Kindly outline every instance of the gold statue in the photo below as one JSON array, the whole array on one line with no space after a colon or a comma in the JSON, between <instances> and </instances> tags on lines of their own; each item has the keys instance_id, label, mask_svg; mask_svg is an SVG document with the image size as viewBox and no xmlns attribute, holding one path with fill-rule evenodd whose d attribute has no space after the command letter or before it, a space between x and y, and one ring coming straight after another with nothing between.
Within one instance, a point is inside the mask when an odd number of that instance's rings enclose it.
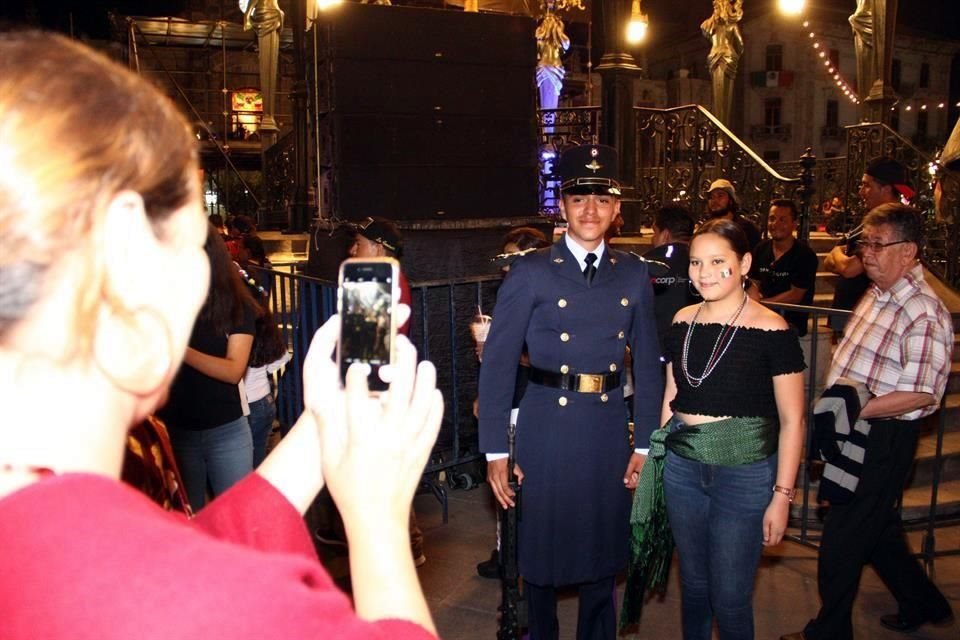
<instances>
[{"instance_id":1,"label":"gold statue","mask_svg":"<svg viewBox=\"0 0 960 640\"><path fill-rule=\"evenodd\" d=\"M867 97L871 88L878 77L878 69L875 45L874 22L873 8L874 0L858 0L857 10L848 18L853 33L857 67L857 93L861 100Z\"/></svg>"},{"instance_id":2,"label":"gold statue","mask_svg":"<svg viewBox=\"0 0 960 640\"><path fill-rule=\"evenodd\" d=\"M569 48L570 40L564 31L563 21L552 11L547 11L537 28L535 34L537 40L538 62L536 70L537 85L541 88L541 97L543 93L543 87L546 83L558 95L560 91L565 73L561 59L561 54ZM542 105L542 108L556 108L556 103L552 106Z\"/></svg>"},{"instance_id":3,"label":"gold statue","mask_svg":"<svg viewBox=\"0 0 960 640\"><path fill-rule=\"evenodd\" d=\"M733 89L739 60L743 52L744 44L738 24L743 16L743 0L713 0L713 14L700 26L704 37L711 40L712 46L707 59L712 80L713 96L713 113L723 123L729 125L728 118L732 107Z\"/></svg>"},{"instance_id":4,"label":"gold statue","mask_svg":"<svg viewBox=\"0 0 960 640\"><path fill-rule=\"evenodd\" d=\"M562 54L570 47L570 40L564 30L564 24L557 11L571 9L583 10L582 0L546 0L541 3L542 16L535 32L538 60L536 71L536 80L540 95L540 109L556 109L565 73L561 58Z\"/></svg>"},{"instance_id":5,"label":"gold statue","mask_svg":"<svg viewBox=\"0 0 960 640\"><path fill-rule=\"evenodd\" d=\"M244 14L244 30L248 31L252 29L260 37L273 32L282 31L284 19L284 13L279 7L277 0L239 0L240 7Z\"/></svg>"}]
</instances>

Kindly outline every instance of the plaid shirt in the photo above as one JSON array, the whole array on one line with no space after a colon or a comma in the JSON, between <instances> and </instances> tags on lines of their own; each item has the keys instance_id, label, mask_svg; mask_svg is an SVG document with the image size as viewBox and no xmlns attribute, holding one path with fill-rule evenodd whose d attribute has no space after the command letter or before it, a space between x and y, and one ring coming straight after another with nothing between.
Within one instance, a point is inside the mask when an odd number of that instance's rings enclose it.
<instances>
[{"instance_id":1,"label":"plaid shirt","mask_svg":"<svg viewBox=\"0 0 960 640\"><path fill-rule=\"evenodd\" d=\"M844 337L835 353L826 383L831 385L842 376L864 383L873 395L880 396L896 391L927 393L933 395L938 403L944 393L951 364L951 354L954 338L952 319L945 306L924 280L921 265L915 265L887 291L882 291L874 285L861 299L847 325ZM932 405L897 417L911 421L934 413L939 406Z\"/></svg>"}]
</instances>

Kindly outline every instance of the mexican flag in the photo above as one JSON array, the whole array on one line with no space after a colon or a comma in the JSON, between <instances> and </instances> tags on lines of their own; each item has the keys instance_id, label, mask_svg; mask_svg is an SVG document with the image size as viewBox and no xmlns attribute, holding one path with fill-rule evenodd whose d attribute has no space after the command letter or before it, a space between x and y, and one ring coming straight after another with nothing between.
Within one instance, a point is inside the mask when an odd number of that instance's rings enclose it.
<instances>
[{"instance_id":1,"label":"mexican flag","mask_svg":"<svg viewBox=\"0 0 960 640\"><path fill-rule=\"evenodd\" d=\"M750 73L751 86L756 87L788 87L792 86L794 75L792 71L760 71Z\"/></svg>"}]
</instances>

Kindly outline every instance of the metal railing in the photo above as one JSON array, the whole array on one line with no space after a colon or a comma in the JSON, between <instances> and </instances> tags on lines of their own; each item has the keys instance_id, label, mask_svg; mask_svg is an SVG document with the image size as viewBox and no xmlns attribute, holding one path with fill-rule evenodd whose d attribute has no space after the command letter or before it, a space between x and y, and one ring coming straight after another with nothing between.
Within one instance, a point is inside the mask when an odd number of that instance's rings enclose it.
<instances>
[{"instance_id":1,"label":"metal railing","mask_svg":"<svg viewBox=\"0 0 960 640\"><path fill-rule=\"evenodd\" d=\"M480 309L487 313L491 312L500 276L482 276L462 279L411 283L412 300L410 337L421 359L433 361L437 369L437 384L445 400L444 418L437 441L424 472L422 486L434 494L442 504L445 523L447 515L446 491L448 487L469 488L482 482L482 456L478 447L477 427L473 411L473 403L477 396L478 361L468 325ZM303 275L251 268L269 275L270 284L270 307L293 357L276 380L278 391L278 419L284 432L291 427L303 409L302 367L313 333L336 311L336 284Z\"/></svg>"},{"instance_id":2,"label":"metal railing","mask_svg":"<svg viewBox=\"0 0 960 640\"><path fill-rule=\"evenodd\" d=\"M840 197L844 212L849 212L848 205L860 200L856 196L856 191L852 194L848 193L847 172L847 157L834 157L832 158L818 158L814 169L813 202L810 207L811 225L826 225L830 223L837 225L838 231L842 231L851 223L826 217L821 208L815 204L836 196ZM799 178L803 168L799 160L777 162L774 166L777 172L789 178Z\"/></svg>"},{"instance_id":3,"label":"metal railing","mask_svg":"<svg viewBox=\"0 0 960 640\"><path fill-rule=\"evenodd\" d=\"M779 197L794 197L801 184L798 178L781 175L702 106L692 105L667 109L635 107L636 145L635 165L637 169L633 181L637 199L645 211L654 211L667 202L685 204L695 213L704 211L709 184L715 179L725 178L736 184L741 210L764 221L770 200Z\"/></svg>"},{"instance_id":4,"label":"metal railing","mask_svg":"<svg viewBox=\"0 0 960 640\"><path fill-rule=\"evenodd\" d=\"M916 197L910 202L926 214L926 236L928 241L924 254L924 261L927 267L954 289L960 289L960 195L957 191L956 182L944 183L952 185L951 192L947 193L939 217L934 210L934 176L929 169L934 159L887 126L879 123L868 123L847 127L847 180L846 193L856 194L865 166L874 156L885 155L898 159L908 169L910 184L916 191ZM862 216L862 204L858 200L849 207Z\"/></svg>"}]
</instances>

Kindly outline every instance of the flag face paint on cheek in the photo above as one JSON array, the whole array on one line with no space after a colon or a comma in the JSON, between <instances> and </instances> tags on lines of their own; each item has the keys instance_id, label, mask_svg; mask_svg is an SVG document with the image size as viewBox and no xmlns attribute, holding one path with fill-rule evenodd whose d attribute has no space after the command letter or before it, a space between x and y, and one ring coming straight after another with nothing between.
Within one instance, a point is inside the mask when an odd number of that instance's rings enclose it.
<instances>
[{"instance_id":1,"label":"flag face paint on cheek","mask_svg":"<svg viewBox=\"0 0 960 640\"><path fill-rule=\"evenodd\" d=\"M722 279L728 279L732 274L732 270L730 269L723 269L719 271L719 274Z\"/></svg>"}]
</instances>

